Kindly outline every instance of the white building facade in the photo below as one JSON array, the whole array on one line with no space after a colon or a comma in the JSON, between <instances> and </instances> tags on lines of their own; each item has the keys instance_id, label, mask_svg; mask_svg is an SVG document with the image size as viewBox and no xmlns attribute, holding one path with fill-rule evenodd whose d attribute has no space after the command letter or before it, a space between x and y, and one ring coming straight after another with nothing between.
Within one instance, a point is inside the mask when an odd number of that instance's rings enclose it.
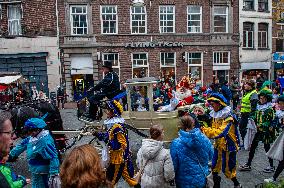
<instances>
[{"instance_id":1,"label":"white building facade","mask_svg":"<svg viewBox=\"0 0 284 188\"><path fill-rule=\"evenodd\" d=\"M241 67L240 72L240 79L255 79L258 74L262 75L264 79L270 79L272 71L271 61L272 55L272 0L239 0L239 24L240 36L239 59Z\"/></svg>"}]
</instances>

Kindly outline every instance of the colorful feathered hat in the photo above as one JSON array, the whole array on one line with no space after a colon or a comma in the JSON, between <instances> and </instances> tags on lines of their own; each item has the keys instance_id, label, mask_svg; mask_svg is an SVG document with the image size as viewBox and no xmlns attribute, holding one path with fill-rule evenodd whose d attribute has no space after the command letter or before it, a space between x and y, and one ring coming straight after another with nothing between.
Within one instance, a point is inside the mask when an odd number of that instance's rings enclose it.
<instances>
[{"instance_id":1,"label":"colorful feathered hat","mask_svg":"<svg viewBox=\"0 0 284 188\"><path fill-rule=\"evenodd\" d=\"M123 112L123 108L119 101L115 100L111 100L113 101L107 101L106 103L108 108L113 110L113 112L115 115L116 116L121 116Z\"/></svg>"},{"instance_id":2,"label":"colorful feathered hat","mask_svg":"<svg viewBox=\"0 0 284 188\"><path fill-rule=\"evenodd\" d=\"M226 106L228 105L226 104L227 102L226 98L221 94L219 93L212 93L208 99L206 100L209 102L211 101L216 102L220 104L225 107Z\"/></svg>"}]
</instances>

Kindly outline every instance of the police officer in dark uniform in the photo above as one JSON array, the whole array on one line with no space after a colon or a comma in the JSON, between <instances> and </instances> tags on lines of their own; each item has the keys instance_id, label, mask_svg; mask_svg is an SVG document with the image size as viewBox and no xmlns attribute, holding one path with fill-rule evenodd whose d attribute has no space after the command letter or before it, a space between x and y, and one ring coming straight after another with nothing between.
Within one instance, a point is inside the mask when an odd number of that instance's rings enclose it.
<instances>
[{"instance_id":1,"label":"police officer in dark uniform","mask_svg":"<svg viewBox=\"0 0 284 188\"><path fill-rule=\"evenodd\" d=\"M119 78L116 72L113 71L112 66L112 62L108 61L106 61L102 67L103 69L104 75L104 79L99 82L95 87L89 89L88 92L88 99L90 103L89 112L89 114L87 114L87 118L91 118L89 119L94 120L97 118L96 115L98 110L98 106L97 106L100 100L104 99L106 96L109 100L113 98L120 93L120 85ZM93 93L94 91L99 91L94 96Z\"/></svg>"}]
</instances>

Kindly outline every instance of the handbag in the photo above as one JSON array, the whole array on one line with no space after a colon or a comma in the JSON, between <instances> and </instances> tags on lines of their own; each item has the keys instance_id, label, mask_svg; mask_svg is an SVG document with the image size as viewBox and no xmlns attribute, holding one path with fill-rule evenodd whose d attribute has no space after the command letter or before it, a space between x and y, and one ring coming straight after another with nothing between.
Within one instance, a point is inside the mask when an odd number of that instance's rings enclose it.
<instances>
[{"instance_id":1,"label":"handbag","mask_svg":"<svg viewBox=\"0 0 284 188\"><path fill-rule=\"evenodd\" d=\"M137 172L133 178L135 181L139 183L141 180L141 178L144 172L144 170L148 162L147 160L145 163L141 168L141 170L140 168L138 172Z\"/></svg>"},{"instance_id":2,"label":"handbag","mask_svg":"<svg viewBox=\"0 0 284 188\"><path fill-rule=\"evenodd\" d=\"M213 175L211 171L207 176L205 173L202 166L201 165L201 164L197 156L194 154L202 171L204 175L204 176L206 179L206 188L213 188L214 186Z\"/></svg>"},{"instance_id":3,"label":"handbag","mask_svg":"<svg viewBox=\"0 0 284 188\"><path fill-rule=\"evenodd\" d=\"M267 153L266 155L271 158L276 160L281 161L283 160L284 138L284 132L282 132L277 138L274 142L270 149Z\"/></svg>"},{"instance_id":4,"label":"handbag","mask_svg":"<svg viewBox=\"0 0 284 188\"><path fill-rule=\"evenodd\" d=\"M247 128L247 132L244 139L244 149L246 150L250 150L251 145L256 133L257 133L257 128L255 123L253 119L249 118L248 121Z\"/></svg>"}]
</instances>

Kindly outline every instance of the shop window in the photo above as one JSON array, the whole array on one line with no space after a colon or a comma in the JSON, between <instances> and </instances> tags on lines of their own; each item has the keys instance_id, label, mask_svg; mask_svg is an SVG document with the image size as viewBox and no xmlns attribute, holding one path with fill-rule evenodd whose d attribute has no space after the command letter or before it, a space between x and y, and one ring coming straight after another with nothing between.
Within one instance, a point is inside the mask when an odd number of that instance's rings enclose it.
<instances>
[{"instance_id":1,"label":"shop window","mask_svg":"<svg viewBox=\"0 0 284 188\"><path fill-rule=\"evenodd\" d=\"M216 70L214 71L213 72L213 80L218 83L222 83L226 80L227 81L229 81L229 70Z\"/></svg>"},{"instance_id":2,"label":"shop window","mask_svg":"<svg viewBox=\"0 0 284 188\"><path fill-rule=\"evenodd\" d=\"M159 9L160 27L160 33L175 33L175 6L160 6Z\"/></svg>"},{"instance_id":3,"label":"shop window","mask_svg":"<svg viewBox=\"0 0 284 188\"><path fill-rule=\"evenodd\" d=\"M88 28L87 11L87 6L83 5L73 5L75 6L70 6L70 14L71 30L71 34L74 35L83 35L88 34Z\"/></svg>"},{"instance_id":4,"label":"shop window","mask_svg":"<svg viewBox=\"0 0 284 188\"><path fill-rule=\"evenodd\" d=\"M243 25L243 47L246 48L253 48L254 46L254 24L249 22L244 22Z\"/></svg>"},{"instance_id":5,"label":"shop window","mask_svg":"<svg viewBox=\"0 0 284 188\"><path fill-rule=\"evenodd\" d=\"M191 78L195 80L198 85L202 85L203 81L202 76L203 78L202 72L203 74L203 62L202 53L198 53L198 52L196 53L189 53L187 54L188 60L188 73Z\"/></svg>"},{"instance_id":6,"label":"shop window","mask_svg":"<svg viewBox=\"0 0 284 188\"><path fill-rule=\"evenodd\" d=\"M191 5L187 7L188 25L188 33L201 33L202 31L202 7L200 6L195 5Z\"/></svg>"},{"instance_id":7,"label":"shop window","mask_svg":"<svg viewBox=\"0 0 284 188\"><path fill-rule=\"evenodd\" d=\"M131 7L131 33L134 34L146 34L147 32L147 20L146 11L146 7Z\"/></svg>"},{"instance_id":8,"label":"shop window","mask_svg":"<svg viewBox=\"0 0 284 188\"><path fill-rule=\"evenodd\" d=\"M118 29L117 23L118 25L117 18L117 6L101 6L101 23L102 31L100 31L104 34L117 34L118 30L117 27Z\"/></svg>"},{"instance_id":9,"label":"shop window","mask_svg":"<svg viewBox=\"0 0 284 188\"><path fill-rule=\"evenodd\" d=\"M284 50L283 46L283 42L284 40L282 39L276 39L276 52L283 52L283 48Z\"/></svg>"},{"instance_id":10,"label":"shop window","mask_svg":"<svg viewBox=\"0 0 284 188\"><path fill-rule=\"evenodd\" d=\"M217 33L227 33L228 31L228 7L226 6L214 6L213 16L214 24L213 22L214 28L214 32Z\"/></svg>"},{"instance_id":11,"label":"shop window","mask_svg":"<svg viewBox=\"0 0 284 188\"><path fill-rule=\"evenodd\" d=\"M229 65L230 63L230 52L213 52L213 65Z\"/></svg>"},{"instance_id":12,"label":"shop window","mask_svg":"<svg viewBox=\"0 0 284 188\"><path fill-rule=\"evenodd\" d=\"M261 12L268 11L268 0L258 0L258 11Z\"/></svg>"},{"instance_id":13,"label":"shop window","mask_svg":"<svg viewBox=\"0 0 284 188\"><path fill-rule=\"evenodd\" d=\"M21 5L17 5L19 4L15 5L8 5L8 27L9 35L20 35L22 34L21 23L22 14Z\"/></svg>"},{"instance_id":14,"label":"shop window","mask_svg":"<svg viewBox=\"0 0 284 188\"><path fill-rule=\"evenodd\" d=\"M244 0L243 3L243 10L254 10L254 0Z\"/></svg>"},{"instance_id":15,"label":"shop window","mask_svg":"<svg viewBox=\"0 0 284 188\"><path fill-rule=\"evenodd\" d=\"M175 84L175 75L176 57L176 53L172 52L169 53L165 52L161 52L160 55L160 61L162 81L169 83L171 83L171 85Z\"/></svg>"},{"instance_id":16,"label":"shop window","mask_svg":"<svg viewBox=\"0 0 284 188\"><path fill-rule=\"evenodd\" d=\"M258 26L258 48L268 48L268 24L264 23L259 23Z\"/></svg>"},{"instance_id":17,"label":"shop window","mask_svg":"<svg viewBox=\"0 0 284 188\"><path fill-rule=\"evenodd\" d=\"M103 56L103 64L106 61L111 61L112 63L113 71L117 73L120 78L120 67L119 58L119 54L117 53L103 53L102 58Z\"/></svg>"},{"instance_id":18,"label":"shop window","mask_svg":"<svg viewBox=\"0 0 284 188\"><path fill-rule=\"evenodd\" d=\"M147 77L149 75L148 66L148 55L149 54L141 52L143 53L133 53L132 56L132 66L133 78L138 78Z\"/></svg>"}]
</instances>

